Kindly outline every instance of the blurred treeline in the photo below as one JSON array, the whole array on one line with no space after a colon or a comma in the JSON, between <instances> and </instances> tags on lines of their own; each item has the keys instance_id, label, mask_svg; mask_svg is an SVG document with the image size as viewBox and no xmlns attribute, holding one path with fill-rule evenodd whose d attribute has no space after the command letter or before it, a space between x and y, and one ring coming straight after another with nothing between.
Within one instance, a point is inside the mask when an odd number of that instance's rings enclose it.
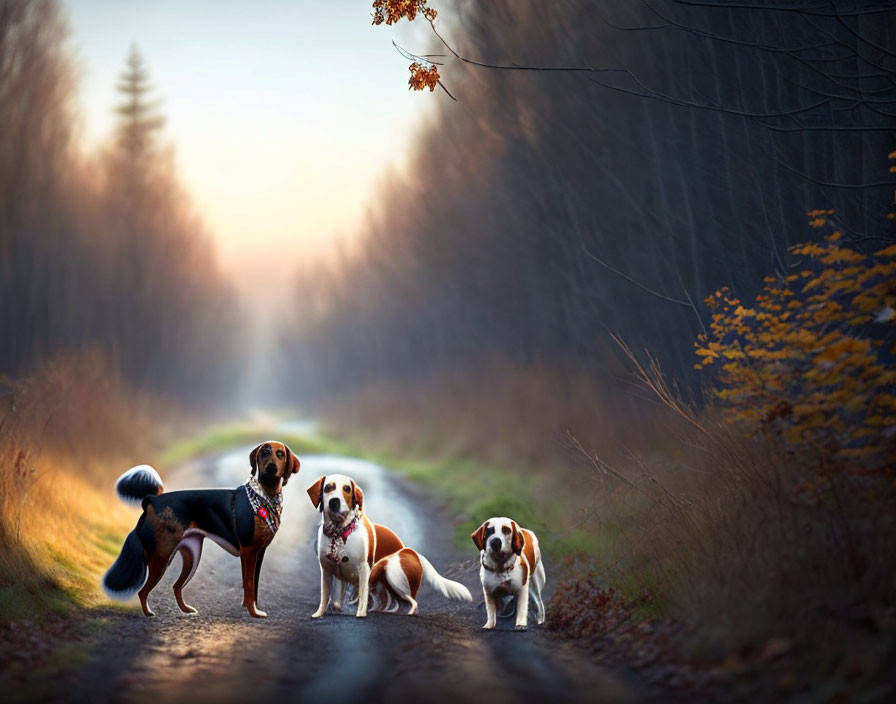
<instances>
[{"instance_id":1,"label":"blurred treeline","mask_svg":"<svg viewBox=\"0 0 896 704\"><path fill-rule=\"evenodd\" d=\"M440 43L406 49L445 55L441 78L458 103L439 91L419 95L438 104L416 135L408 163L385 179L359 244L326 272L305 272L296 293L296 323L290 367L304 393L350 392L383 381L405 383L505 360L522 367L558 361L579 373L601 374L613 353L608 331L618 335L637 351L647 349L683 384L694 383L694 338L709 319L703 300L722 285L744 298L755 293L763 278L789 266L788 246L812 238L805 213L812 208L833 208L846 237L864 251L882 246L892 232L885 220L894 190L886 156L896 147L896 12L799 2L783 10L657 0L529 2L490 0L440 7L439 32L465 57L492 64L626 68L604 73L492 69L461 64Z\"/></svg>"},{"instance_id":2,"label":"blurred treeline","mask_svg":"<svg viewBox=\"0 0 896 704\"><path fill-rule=\"evenodd\" d=\"M171 154L161 140L162 117L157 113L147 70L135 48L125 64L126 37L122 47L123 66L116 132L98 153L85 154L80 147L75 103L76 69L66 43L67 28L58 3L53 0L1 0L0 5L0 341L0 375L18 376L34 369L45 360L64 358L87 351L102 355L112 370L136 390L172 395L188 403L210 402L231 391L235 361L231 337L235 313L234 295L218 269L215 254L176 177Z\"/></svg>"}]
</instances>

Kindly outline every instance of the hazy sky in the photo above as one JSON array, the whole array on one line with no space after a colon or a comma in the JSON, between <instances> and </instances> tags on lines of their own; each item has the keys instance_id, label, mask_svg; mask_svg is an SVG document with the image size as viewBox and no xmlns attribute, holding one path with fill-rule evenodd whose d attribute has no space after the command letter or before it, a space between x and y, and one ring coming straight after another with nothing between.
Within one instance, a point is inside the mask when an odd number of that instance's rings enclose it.
<instances>
[{"instance_id":1,"label":"hazy sky","mask_svg":"<svg viewBox=\"0 0 896 704\"><path fill-rule=\"evenodd\" d=\"M67 0L73 47L81 68L81 103L88 143L99 143L113 127L114 86L132 42L137 43L146 60L167 122L165 136L176 147L181 176L217 242L225 266L238 273L282 261L284 274L294 262L329 251L338 237L352 236L381 174L392 165L400 166L413 129L441 95L407 91L407 63L390 44L393 36L410 49L423 48L423 26L373 27L370 23L371 0L127 0Z\"/></svg>"}]
</instances>

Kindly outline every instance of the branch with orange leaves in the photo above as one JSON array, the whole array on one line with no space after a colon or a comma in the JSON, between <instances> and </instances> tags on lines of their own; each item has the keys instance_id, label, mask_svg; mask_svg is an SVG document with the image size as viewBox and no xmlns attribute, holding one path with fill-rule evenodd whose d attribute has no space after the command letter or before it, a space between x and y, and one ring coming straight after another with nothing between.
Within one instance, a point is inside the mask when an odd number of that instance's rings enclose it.
<instances>
[{"instance_id":1,"label":"branch with orange leaves","mask_svg":"<svg viewBox=\"0 0 896 704\"><path fill-rule=\"evenodd\" d=\"M410 53L401 47L393 40L393 46L402 56L412 62L409 67L411 74L409 81L409 89L419 91L429 87L431 93L437 85L453 100L457 100L440 80L440 75L437 67L444 64L432 60L435 55L418 55Z\"/></svg>"},{"instance_id":2,"label":"branch with orange leaves","mask_svg":"<svg viewBox=\"0 0 896 704\"><path fill-rule=\"evenodd\" d=\"M373 0L373 25L392 25L404 18L411 22L419 15L424 17L431 25L437 16L437 11L427 5L427 0ZM421 91L428 88L432 93L438 84L452 100L457 100L441 82L437 62L431 61L430 57L414 55L404 50L393 41L393 46L406 58L413 62L408 66L411 74L408 82L409 90Z\"/></svg>"}]
</instances>

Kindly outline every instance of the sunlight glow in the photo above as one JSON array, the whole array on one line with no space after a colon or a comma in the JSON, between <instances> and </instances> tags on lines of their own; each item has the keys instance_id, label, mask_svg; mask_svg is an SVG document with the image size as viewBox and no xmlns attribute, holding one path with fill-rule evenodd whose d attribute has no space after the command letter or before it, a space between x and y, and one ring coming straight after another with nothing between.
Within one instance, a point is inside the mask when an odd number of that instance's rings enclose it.
<instances>
[{"instance_id":1,"label":"sunlight glow","mask_svg":"<svg viewBox=\"0 0 896 704\"><path fill-rule=\"evenodd\" d=\"M182 179L217 244L222 262L242 283L251 269L266 269L274 286L287 284L294 264L329 254L339 242L350 241L374 192L379 175L388 167L400 168L409 136L432 102L432 96L407 92L405 62L393 49L391 39L422 46L420 29L405 25L396 28L372 27L368 0L264 0L255 4L225 0L128 2L67 0L72 47L81 67L80 100L88 149L102 144L114 126L115 83L131 44L135 42L146 59L166 123L164 138L174 145ZM271 262L278 262L279 274L271 272Z\"/></svg>"}]
</instances>

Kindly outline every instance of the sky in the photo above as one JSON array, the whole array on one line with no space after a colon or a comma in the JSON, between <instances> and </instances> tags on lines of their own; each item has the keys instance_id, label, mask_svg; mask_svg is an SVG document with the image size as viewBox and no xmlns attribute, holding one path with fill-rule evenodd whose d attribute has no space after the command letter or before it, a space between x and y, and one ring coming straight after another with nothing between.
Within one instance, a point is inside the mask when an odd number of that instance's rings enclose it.
<instances>
[{"instance_id":1,"label":"sky","mask_svg":"<svg viewBox=\"0 0 896 704\"><path fill-rule=\"evenodd\" d=\"M271 262L283 262L270 287L287 285L297 264L317 260L356 234L381 177L392 167L400 170L414 131L442 95L407 91L407 63L392 46L392 38L411 50L424 48L426 27L402 23L403 27L371 27L371 0L127 0L66 0L72 47L80 72L80 101L86 147L100 146L114 127L115 84L133 42L144 56L166 121L165 140L174 146L181 178L216 242L223 266L242 282L255 267L271 272Z\"/></svg>"}]
</instances>

